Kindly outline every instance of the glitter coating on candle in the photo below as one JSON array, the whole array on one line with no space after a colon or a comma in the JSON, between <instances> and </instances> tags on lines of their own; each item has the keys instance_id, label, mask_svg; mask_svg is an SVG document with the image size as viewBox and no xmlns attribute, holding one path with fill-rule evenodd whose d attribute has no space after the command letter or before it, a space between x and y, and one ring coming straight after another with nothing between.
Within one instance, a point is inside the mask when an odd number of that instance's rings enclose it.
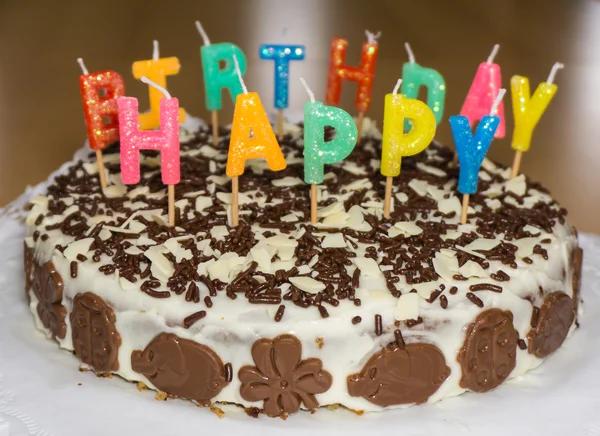
<instances>
[{"instance_id":1,"label":"glitter coating on candle","mask_svg":"<svg viewBox=\"0 0 600 436\"><path fill-rule=\"evenodd\" d=\"M278 109L284 109L288 107L289 95L289 67L290 61L297 60L303 60L305 57L305 46L299 45L275 45L265 44L260 46L259 51L260 58L264 60L274 60L274 106Z\"/></svg>"},{"instance_id":2,"label":"glitter coating on candle","mask_svg":"<svg viewBox=\"0 0 600 436\"><path fill-rule=\"evenodd\" d=\"M178 73L180 69L179 61L177 57L164 58L140 61L135 62L132 68L133 76L137 79L146 76L153 82L166 89L166 77L170 75L174 75ZM160 109L162 97L162 92L149 85L150 112L139 114L139 126L142 130L146 130L158 128L161 123ZM186 114L184 108L179 108L179 123L185 122Z\"/></svg>"},{"instance_id":3,"label":"glitter coating on candle","mask_svg":"<svg viewBox=\"0 0 600 436\"><path fill-rule=\"evenodd\" d=\"M357 140L358 131L355 123L351 115L339 108L327 106L320 102L306 102L304 109L304 179L307 184L319 184L323 182L324 176L324 165L339 162L347 157L353 150ZM330 141L325 141L324 137L326 125L335 128L335 137Z\"/></svg>"},{"instance_id":4,"label":"glitter coating on candle","mask_svg":"<svg viewBox=\"0 0 600 436\"><path fill-rule=\"evenodd\" d=\"M245 55L241 49L235 45L230 43L216 43L218 44L203 45L200 50L204 77L206 107L210 112L222 109L222 92L223 88L227 89L234 103L238 95L242 93L242 89L239 78L234 65L233 60L234 54L237 58L242 76L246 73L247 64ZM222 69L219 67L221 61L225 64Z\"/></svg>"},{"instance_id":5,"label":"glitter coating on candle","mask_svg":"<svg viewBox=\"0 0 600 436\"><path fill-rule=\"evenodd\" d=\"M545 82L541 82L538 86L532 98L531 95L528 77L518 76L511 77L511 88L515 126L511 145L514 150L525 152L529 150L533 132L536 126L558 89L557 85Z\"/></svg>"},{"instance_id":6,"label":"glitter coating on candle","mask_svg":"<svg viewBox=\"0 0 600 436\"><path fill-rule=\"evenodd\" d=\"M416 63L408 62L403 65L402 78L402 93L406 98L417 99L420 87L423 86L427 88L427 104L433 112L437 125L442 121L446 90L445 80L440 73L433 69L423 67ZM409 130L408 122L405 122L405 129Z\"/></svg>"},{"instance_id":7,"label":"glitter coating on candle","mask_svg":"<svg viewBox=\"0 0 600 436\"><path fill-rule=\"evenodd\" d=\"M473 135L471 129L471 125L467 117L458 115L451 116L449 120L457 152L460 167L458 191L463 194L475 194L477 190L479 171L480 167L492 141L495 133L500 123L500 118L497 116L483 116L477 127L475 134Z\"/></svg>"},{"instance_id":8,"label":"glitter coating on candle","mask_svg":"<svg viewBox=\"0 0 600 436\"><path fill-rule=\"evenodd\" d=\"M432 111L423 101L405 98L402 94L396 94L390 93L385 96L384 119L382 138L382 157L380 170L382 175L389 177L395 177L400 174L402 157L418 154L428 147L433 139L436 131L436 120ZM404 124L406 119L410 119L412 123L412 128L408 133L404 133Z\"/></svg>"},{"instance_id":9,"label":"glitter coating on candle","mask_svg":"<svg viewBox=\"0 0 600 436\"><path fill-rule=\"evenodd\" d=\"M117 73L113 71L107 70L94 73L80 75L79 80L89 144L92 150L102 150L110 144L119 140L119 128L117 99L125 95L125 88L123 78ZM103 96L99 95L102 89Z\"/></svg>"},{"instance_id":10,"label":"glitter coating on candle","mask_svg":"<svg viewBox=\"0 0 600 436\"><path fill-rule=\"evenodd\" d=\"M500 66L495 63L482 62L479 66L476 74L462 108L459 114L467 117L470 123L473 124L489 114L494 101L498 95L499 91L502 87L501 72ZM504 105L501 101L495 114L500 118L500 123L494 136L502 139L505 135L505 126Z\"/></svg>"},{"instance_id":11,"label":"glitter coating on candle","mask_svg":"<svg viewBox=\"0 0 600 436\"><path fill-rule=\"evenodd\" d=\"M331 46L331 51L325 104L328 105L338 106L340 101L342 80L357 82L357 93L355 103L356 110L359 112L367 112L370 106L372 90L376 63L378 51L378 44L366 42L362 45L361 63L359 67L354 67L345 65L345 61L348 44L347 40L342 38L333 38Z\"/></svg>"},{"instance_id":12,"label":"glitter coating on candle","mask_svg":"<svg viewBox=\"0 0 600 436\"><path fill-rule=\"evenodd\" d=\"M239 94L236 99L226 170L226 174L230 177L241 176L244 172L245 164L248 159L264 158L272 171L279 171L286 168L286 162L278 143L275 134L264 109L261 101L257 93L252 92L245 94Z\"/></svg>"},{"instance_id":13,"label":"glitter coating on candle","mask_svg":"<svg viewBox=\"0 0 600 436\"><path fill-rule=\"evenodd\" d=\"M160 103L160 130L141 131L138 126L138 100L131 97L122 97L117 100L119 111L120 137L121 176L124 184L137 184L140 179L140 159L139 154L140 150L155 150L160 152L162 180L165 185L173 185L179 183L180 177L180 154L179 131L179 106L177 98L161 98Z\"/></svg>"}]
</instances>

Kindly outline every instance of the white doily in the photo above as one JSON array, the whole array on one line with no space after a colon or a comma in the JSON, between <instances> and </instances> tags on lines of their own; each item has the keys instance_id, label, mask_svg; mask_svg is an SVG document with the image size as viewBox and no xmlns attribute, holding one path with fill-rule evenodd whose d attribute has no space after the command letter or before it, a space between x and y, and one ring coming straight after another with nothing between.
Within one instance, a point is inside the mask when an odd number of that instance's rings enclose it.
<instances>
[{"instance_id":1,"label":"white doily","mask_svg":"<svg viewBox=\"0 0 600 436\"><path fill-rule=\"evenodd\" d=\"M245 413L225 408L225 418L219 419L211 411L180 400L156 401L152 391L138 392L135 385L116 378L102 379L89 372L78 372L78 359L49 340L36 330L25 301L22 252L24 230L19 211L30 196L47 188L45 183L28 190L0 214L0 436L43 435L68 436L95 435L168 435L212 433L268 436L281 434L292 435L321 434L350 436L372 434L427 435L549 435L600 436L600 349L595 349L600 331L600 236L584 234L579 235L584 251L582 287L585 314L580 320L581 326L559 351L535 370L521 378L509 381L494 391L483 394L468 394L445 400L436 405L357 416L345 410L331 412L324 410L315 414L301 413L285 420L264 418L251 419ZM75 157L86 156L90 152L82 148Z\"/></svg>"}]
</instances>

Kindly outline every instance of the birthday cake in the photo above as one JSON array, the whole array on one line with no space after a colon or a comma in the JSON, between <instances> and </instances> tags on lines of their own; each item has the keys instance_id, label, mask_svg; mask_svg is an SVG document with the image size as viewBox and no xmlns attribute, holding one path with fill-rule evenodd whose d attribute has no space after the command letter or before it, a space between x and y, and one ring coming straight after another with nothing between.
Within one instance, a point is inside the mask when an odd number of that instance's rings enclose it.
<instances>
[{"instance_id":1,"label":"birthday cake","mask_svg":"<svg viewBox=\"0 0 600 436\"><path fill-rule=\"evenodd\" d=\"M207 126L196 132L181 130L181 181L175 188L176 227L168 227L166 187L162 185L158 152L141 152L141 181L134 186L121 183L119 150L116 144L103 151L109 187L101 191L95 160L76 162L50 185L45 195L31 199L25 243L26 295L38 328L80 359L83 367L104 375L113 374L160 392L157 398L178 397L204 405L237 404L253 415L283 416L305 409L340 405L359 413L437 401L469 391L483 393L542 364L576 328L582 254L575 231L566 220L566 213L540 184L521 176L509 180L510 170L485 159L480 171L478 192L471 196L467 224L459 224L461 205L456 192L458 170L450 150L434 142L420 155L403 159L401 174L393 180L391 218L383 218L384 179L380 174L381 139L369 120L365 119L365 138L343 162L327 166L323 183L319 186L318 223L310 224L310 186L303 182L303 126L288 125L280 144L288 166L281 172L268 171L264 160L251 160L239 182L239 226L231 226L231 179L225 176L229 131L223 128L216 147Z\"/></svg>"}]
</instances>

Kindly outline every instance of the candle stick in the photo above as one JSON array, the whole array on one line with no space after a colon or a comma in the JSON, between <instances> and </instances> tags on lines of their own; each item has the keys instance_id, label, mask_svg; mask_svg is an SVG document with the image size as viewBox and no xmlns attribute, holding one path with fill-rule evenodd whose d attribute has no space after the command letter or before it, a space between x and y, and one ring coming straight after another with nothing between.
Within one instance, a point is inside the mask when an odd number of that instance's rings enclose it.
<instances>
[{"instance_id":1,"label":"candle stick","mask_svg":"<svg viewBox=\"0 0 600 436\"><path fill-rule=\"evenodd\" d=\"M323 183L324 175L324 165L338 162L346 158L353 150L358 137L357 127L354 122L351 115L339 108L325 105L315 101L314 95L302 77L301 81L309 96L310 102L305 103L304 112L304 178L306 183L311 185L311 223L315 224L317 220L317 184ZM326 142L324 137L326 125L334 128L336 133L334 139Z\"/></svg>"},{"instance_id":2,"label":"candle stick","mask_svg":"<svg viewBox=\"0 0 600 436\"><path fill-rule=\"evenodd\" d=\"M382 156L380 172L386 177L386 185L384 203L384 215L386 219L390 217L392 187L393 178L400 174L402 157L415 155L421 152L430 145L436 130L436 121L434 113L426 104L418 100L407 98L397 92L403 80L399 78L391 94L385 95L384 118L382 140ZM412 123L412 128L408 133L404 133L405 119L410 119Z\"/></svg>"},{"instance_id":3,"label":"candle stick","mask_svg":"<svg viewBox=\"0 0 600 436\"><path fill-rule=\"evenodd\" d=\"M203 45L200 50L204 77L205 95L206 107L211 113L213 137L213 144L218 146L219 134L219 129L218 112L222 107L222 92L223 88L227 89L234 103L238 95L242 93L242 88L232 59L236 57L239 64L239 70L242 77L246 72L246 58L242 50L234 44L228 43L222 43L212 44L200 21L195 22L198 31L203 39ZM221 68L219 63L224 63L225 67Z\"/></svg>"},{"instance_id":4,"label":"candle stick","mask_svg":"<svg viewBox=\"0 0 600 436\"><path fill-rule=\"evenodd\" d=\"M423 67L417 63L409 43L405 43L405 48L408 54L409 61L403 65L402 78L402 93L405 98L417 99L420 87L424 85L427 89L427 104L432 111L436 120L436 125L442 121L446 89L446 85L444 79L440 73L433 69ZM409 120L405 120L405 130L410 130Z\"/></svg>"},{"instance_id":5,"label":"candle stick","mask_svg":"<svg viewBox=\"0 0 600 436\"><path fill-rule=\"evenodd\" d=\"M125 89L123 78L117 72L106 70L90 74L81 58L77 59L83 73L79 79L89 145L96 153L100 182L103 189L107 187L106 177L102 152L109 144L119 139L119 131L117 99L124 95Z\"/></svg>"},{"instance_id":6,"label":"candle stick","mask_svg":"<svg viewBox=\"0 0 600 436\"><path fill-rule=\"evenodd\" d=\"M301 45L282 45L262 44L259 49L259 55L262 60L274 60L274 106L278 109L277 132L279 138L283 138L283 109L288 108L289 88L289 65L291 60L303 60L305 57L305 46Z\"/></svg>"},{"instance_id":7,"label":"candle stick","mask_svg":"<svg viewBox=\"0 0 600 436\"><path fill-rule=\"evenodd\" d=\"M139 126L138 111L138 100L131 97L121 97L117 100L119 111L121 172L123 184L137 184L140 179L140 163L139 150L155 150L160 151L162 180L168 187L168 214L169 226L175 226L174 200L175 194L174 187L180 180L179 107L178 99L171 96L167 90L163 87L142 75L141 81L154 88L164 96L160 101L160 130L141 131Z\"/></svg>"},{"instance_id":8,"label":"candle stick","mask_svg":"<svg viewBox=\"0 0 600 436\"><path fill-rule=\"evenodd\" d=\"M460 115L451 116L449 120L452 132L454 138L460 166L458 190L463 196L460 222L465 225L467 218L470 195L477 192L478 179L480 166L488 150L500 123L500 117L495 115L505 93L506 89L500 89L497 97L494 102L488 115L482 117L481 121L478 125L474 135L471 133L471 124L469 120L466 116Z\"/></svg>"},{"instance_id":9,"label":"candle stick","mask_svg":"<svg viewBox=\"0 0 600 436\"><path fill-rule=\"evenodd\" d=\"M480 64L459 115L467 117L471 125L488 114L491 107L498 96L499 90L502 86L501 75L501 69L499 65L493 62L499 50L500 46L496 43L486 62ZM502 139L505 135L504 105L501 101L495 114L499 117L500 123L495 133L495 137Z\"/></svg>"},{"instance_id":10,"label":"candle stick","mask_svg":"<svg viewBox=\"0 0 600 436\"><path fill-rule=\"evenodd\" d=\"M362 45L361 63L359 67L354 67L345 65L345 60L348 43L347 39L337 38L332 39L326 98L324 104L329 105L338 106L340 101L342 80L355 81L358 85L355 106L358 113L357 125L359 141L362 133L362 125L364 114L370 107L373 82L378 50L378 40L380 33L374 34L366 30L367 42Z\"/></svg>"},{"instance_id":11,"label":"candle stick","mask_svg":"<svg viewBox=\"0 0 600 436\"><path fill-rule=\"evenodd\" d=\"M133 76L137 79L141 79L141 77L147 77L153 83L158 84L161 88L166 89L166 77L170 75L174 75L178 73L180 69L178 57L160 58L159 51L158 41L153 40L153 52L152 59L134 62L132 68ZM149 86L150 112L139 114L139 125L142 130L150 130L159 127L160 123L160 102L162 98L161 92L157 90L154 86ZM186 114L184 108L179 108L179 123L185 122Z\"/></svg>"},{"instance_id":12,"label":"candle stick","mask_svg":"<svg viewBox=\"0 0 600 436\"><path fill-rule=\"evenodd\" d=\"M233 54L233 63L243 92L237 95L232 126L226 170L226 174L232 178L232 225L237 226L239 221L238 212L238 177L244 173L245 163L247 159L264 158L272 171L278 171L286 168L286 163L261 101L257 93L248 91L243 80L237 55Z\"/></svg>"},{"instance_id":13,"label":"candle stick","mask_svg":"<svg viewBox=\"0 0 600 436\"><path fill-rule=\"evenodd\" d=\"M531 96L528 78L516 75L511 78L511 87L515 125L512 142L512 147L515 151L514 161L512 166L510 178L514 178L518 175L523 153L529 150L531 142L533 131L547 107L557 91L558 87L553 83L558 70L565 67L562 63L556 62L553 66L546 82L541 82L538 86L532 98Z\"/></svg>"}]
</instances>

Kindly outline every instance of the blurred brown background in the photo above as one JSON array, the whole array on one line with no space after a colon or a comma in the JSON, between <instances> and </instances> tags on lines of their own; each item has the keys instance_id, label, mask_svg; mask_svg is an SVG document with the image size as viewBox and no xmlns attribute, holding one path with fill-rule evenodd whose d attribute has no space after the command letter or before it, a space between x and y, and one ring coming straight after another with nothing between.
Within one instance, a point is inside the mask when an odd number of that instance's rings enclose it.
<instances>
[{"instance_id":1,"label":"blurred brown background","mask_svg":"<svg viewBox=\"0 0 600 436\"><path fill-rule=\"evenodd\" d=\"M418 63L438 69L445 77L448 88L444 122L439 126L438 138L447 143L452 143L447 117L459 111L479 63L486 59L494 43L502 44L496 60L501 66L505 87L514 73L530 77L532 88L545 79L553 63L558 60L567 65L557 76L559 91L538 126L530 152L525 155L522 169L534 179L541 180L570 212L571 219L580 230L600 233L600 190L598 186L600 167L600 106L600 2L588 0L507 0L495 1L461 0L444 1L434 0L197 0L193 1L123 0L60 0L54 1L2 0L0 6L0 205L11 201L29 184L39 183L80 147L86 137L78 84L80 71L75 58L83 57L89 70L114 69L125 77L128 95L140 98L140 106L147 105L147 86L132 79L131 62L151 58L153 39L159 39L162 56L178 56L182 66L180 75L168 78L168 87L190 113L206 118L199 49L202 43L193 22L200 19L213 42L236 42L248 56L249 70L245 79L249 88L260 92L266 108L272 108L273 63L258 59L258 44L286 42L307 45L307 60L291 64L290 112L299 113L307 98L297 79L303 75L321 100L324 96L330 43L333 36L346 37L350 43L348 63L358 63L365 30L382 31L372 107L368 115L381 122L384 94L390 92L407 57L402 44L410 41ZM511 164L512 106L507 104L507 138L493 142L489 157ZM342 107L353 112L355 84L345 85ZM229 124L233 105L227 100L220 119Z\"/></svg>"}]
</instances>

